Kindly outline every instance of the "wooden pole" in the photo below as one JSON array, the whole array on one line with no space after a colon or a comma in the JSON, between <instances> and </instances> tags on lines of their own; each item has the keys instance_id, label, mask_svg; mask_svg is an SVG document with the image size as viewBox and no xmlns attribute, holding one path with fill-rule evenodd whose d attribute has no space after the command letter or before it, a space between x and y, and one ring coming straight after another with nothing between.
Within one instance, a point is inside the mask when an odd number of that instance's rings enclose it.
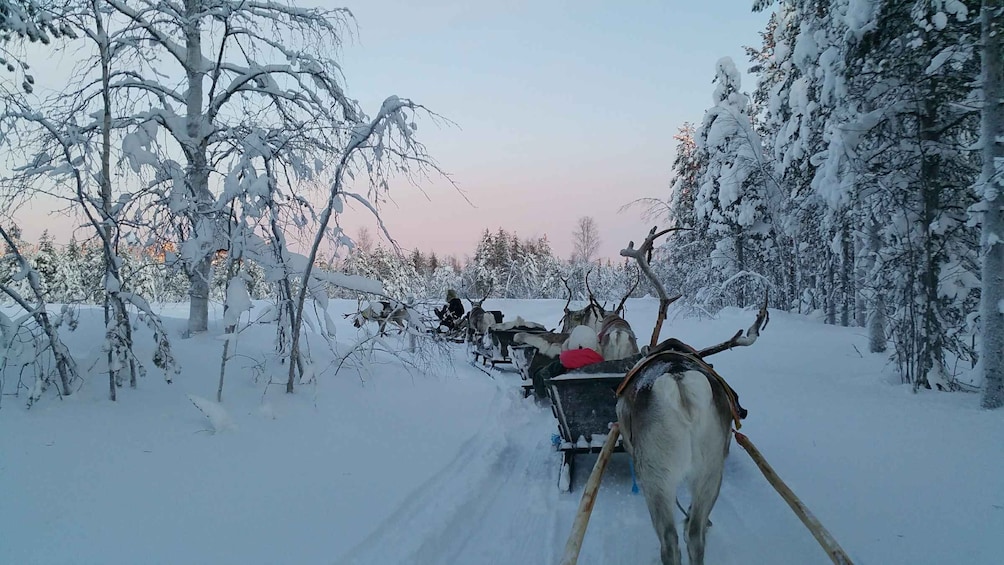
<instances>
[{"instance_id":1,"label":"wooden pole","mask_svg":"<svg viewBox=\"0 0 1004 565\"><path fill-rule=\"evenodd\" d=\"M620 433L618 423L614 423L600 452L596 462L585 486L581 501L565 549L560 565L576 565L585 533L595 501L601 478Z\"/></svg>"},{"instance_id":2,"label":"wooden pole","mask_svg":"<svg viewBox=\"0 0 1004 565\"><path fill-rule=\"evenodd\" d=\"M776 473L753 444L748 437L738 431L734 431L737 442L746 450L760 469L767 480L777 491L788 504L824 549L835 565L854 565L850 559L831 535L811 512L798 498Z\"/></svg>"}]
</instances>

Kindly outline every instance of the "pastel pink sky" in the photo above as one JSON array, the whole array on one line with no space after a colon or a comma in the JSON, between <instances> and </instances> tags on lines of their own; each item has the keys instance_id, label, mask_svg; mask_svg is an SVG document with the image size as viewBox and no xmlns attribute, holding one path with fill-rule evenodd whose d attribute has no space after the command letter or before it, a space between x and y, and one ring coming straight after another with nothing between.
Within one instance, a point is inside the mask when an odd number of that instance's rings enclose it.
<instances>
[{"instance_id":1,"label":"pastel pink sky","mask_svg":"<svg viewBox=\"0 0 1004 565\"><path fill-rule=\"evenodd\" d=\"M713 3L646 0L627 3L573 0L483 2L432 0L351 0L332 2L322 0L315 4L348 7L356 17L359 34L346 43L342 55L348 91L372 114L387 95L409 97L458 124L440 126L428 120L419 121L419 138L467 197L461 196L447 181L434 177L417 188L401 180L392 184L392 203L381 210L385 222L400 246L462 257L472 254L482 230L503 228L527 238L547 235L556 253L565 258L572 252L571 235L579 216L593 216L600 229L602 257L616 257L629 240L640 240L651 226L637 210L618 213L619 208L639 198L667 196L676 130L684 121L699 122L711 101L714 64L721 56L731 56L742 70L748 67L742 46L757 44L768 16L749 12L753 0L723 0ZM39 215L42 205L18 214L27 239L32 240L46 228L68 238L66 219ZM359 208L347 209L340 222L353 237L361 225L376 227L368 213Z\"/></svg>"}]
</instances>

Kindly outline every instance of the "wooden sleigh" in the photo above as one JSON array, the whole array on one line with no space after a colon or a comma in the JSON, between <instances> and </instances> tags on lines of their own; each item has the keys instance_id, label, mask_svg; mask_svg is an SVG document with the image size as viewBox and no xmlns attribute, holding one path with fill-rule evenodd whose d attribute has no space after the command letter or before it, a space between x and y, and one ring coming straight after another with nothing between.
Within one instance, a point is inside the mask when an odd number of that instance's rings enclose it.
<instances>
[{"instance_id":1,"label":"wooden sleigh","mask_svg":"<svg viewBox=\"0 0 1004 565\"><path fill-rule=\"evenodd\" d=\"M554 448L562 455L558 482L560 490L571 491L575 459L579 455L599 452L606 441L611 425L617 421L615 392L627 373L642 356L638 355L627 358L593 364L546 379L544 383L558 427L558 436ZM614 452L623 452L619 438L614 447Z\"/></svg>"},{"instance_id":2,"label":"wooden sleigh","mask_svg":"<svg viewBox=\"0 0 1004 565\"><path fill-rule=\"evenodd\" d=\"M485 335L473 338L472 349L475 361L481 360L482 364L494 366L501 364L513 364L519 367L518 362L521 355L514 356L514 349L520 346L514 346L513 339L517 333L532 333L545 331L542 326L517 318L517 320L507 324L500 323L490 328ZM500 312L495 318L500 321Z\"/></svg>"},{"instance_id":3,"label":"wooden sleigh","mask_svg":"<svg viewBox=\"0 0 1004 565\"><path fill-rule=\"evenodd\" d=\"M511 348L514 366L518 369L523 380L524 397L534 394L539 400L549 402L556 420L558 431L553 440L555 450L561 455L558 485L561 490L571 491L574 465L576 456L600 451L607 437L611 424L617 421L615 392L625 375L642 356L638 355L618 360L600 362L554 376L546 375L546 369L555 360L540 353L532 345L517 345ZM619 439L614 448L616 452L622 452L622 448Z\"/></svg>"}]
</instances>

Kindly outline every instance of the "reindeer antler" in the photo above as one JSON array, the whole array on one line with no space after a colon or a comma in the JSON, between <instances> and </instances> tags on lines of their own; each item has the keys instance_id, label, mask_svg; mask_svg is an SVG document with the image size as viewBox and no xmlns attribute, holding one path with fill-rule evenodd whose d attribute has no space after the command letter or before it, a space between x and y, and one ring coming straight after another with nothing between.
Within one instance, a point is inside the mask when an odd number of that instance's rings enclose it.
<instances>
[{"instance_id":1,"label":"reindeer antler","mask_svg":"<svg viewBox=\"0 0 1004 565\"><path fill-rule=\"evenodd\" d=\"M569 308L572 298L572 291L569 285L569 282L567 278L560 277L558 278L562 281L568 292L568 299L564 308L564 312L568 313L570 311Z\"/></svg>"},{"instance_id":2,"label":"reindeer antler","mask_svg":"<svg viewBox=\"0 0 1004 565\"><path fill-rule=\"evenodd\" d=\"M587 293L589 304L594 304L600 306L589 286L588 278L592 271L591 267L585 274L585 286Z\"/></svg>"},{"instance_id":3,"label":"reindeer antler","mask_svg":"<svg viewBox=\"0 0 1004 565\"><path fill-rule=\"evenodd\" d=\"M752 345L758 339L760 330L766 327L769 320L769 314L767 308L769 294L765 292L764 301L753 324L749 328L744 336L742 330L739 330L731 339L716 345L702 349L698 352L698 356L702 358L737 347Z\"/></svg>"},{"instance_id":4,"label":"reindeer antler","mask_svg":"<svg viewBox=\"0 0 1004 565\"><path fill-rule=\"evenodd\" d=\"M490 280L488 289L484 296L479 303L480 304L484 302L490 295L493 289L494 285L494 278L490 279Z\"/></svg>"},{"instance_id":5,"label":"reindeer antler","mask_svg":"<svg viewBox=\"0 0 1004 565\"><path fill-rule=\"evenodd\" d=\"M613 312L616 315L621 316L624 307L627 299L634 291L637 287L640 282L640 280L642 273L640 269L637 274L636 280L633 286L629 289Z\"/></svg>"},{"instance_id":6,"label":"reindeer antler","mask_svg":"<svg viewBox=\"0 0 1004 565\"><path fill-rule=\"evenodd\" d=\"M665 229L657 232L657 226L653 226L643 243L635 250L634 241L630 241L628 247L620 251L621 256L634 258L638 263L641 270L652 282L660 298L660 306L656 324L650 342L650 347L655 347L658 342L658 338L670 304L679 299L682 295L670 299L664 288L651 269L649 262L652 254L654 241L661 236L671 232L686 229L678 227Z\"/></svg>"}]
</instances>

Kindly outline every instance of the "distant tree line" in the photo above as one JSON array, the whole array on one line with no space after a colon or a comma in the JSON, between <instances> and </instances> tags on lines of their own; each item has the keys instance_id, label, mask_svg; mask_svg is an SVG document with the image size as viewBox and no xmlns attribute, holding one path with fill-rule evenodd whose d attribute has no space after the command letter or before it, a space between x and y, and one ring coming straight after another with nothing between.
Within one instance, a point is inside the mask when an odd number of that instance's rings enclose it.
<instances>
[{"instance_id":1,"label":"distant tree line","mask_svg":"<svg viewBox=\"0 0 1004 565\"><path fill-rule=\"evenodd\" d=\"M364 276L379 281L389 296L401 299L442 300L448 289L456 289L462 297L479 300L483 297L521 299L552 298L568 299L583 300L589 296L585 285L601 300L618 300L636 283L637 273L633 264L626 261L565 261L555 255L547 238L522 239L515 233L499 228L494 233L486 229L465 263L453 256L441 257L434 252L424 253L418 249L402 251L380 244L367 248L357 247L343 259L319 262L318 270ZM23 241L16 225L7 231L13 234L21 252L38 274L39 283L46 301L53 304L103 304L103 259L101 247L93 241L78 242L74 237L65 245L56 244L46 230L37 242ZM120 253L123 290L137 293L155 302L186 302L189 288L186 276L178 264L171 265L171 249L138 246L124 246ZM248 260L244 280L250 297L257 300L270 299L275 292L263 266ZM211 300L221 304L227 299L226 255L221 253L214 259L210 289ZM9 254L3 258L3 283L21 292L28 292L26 279L16 279L19 271ZM326 288L331 298L356 298L361 292L332 285ZM644 279L631 296L643 296L650 291Z\"/></svg>"}]
</instances>

